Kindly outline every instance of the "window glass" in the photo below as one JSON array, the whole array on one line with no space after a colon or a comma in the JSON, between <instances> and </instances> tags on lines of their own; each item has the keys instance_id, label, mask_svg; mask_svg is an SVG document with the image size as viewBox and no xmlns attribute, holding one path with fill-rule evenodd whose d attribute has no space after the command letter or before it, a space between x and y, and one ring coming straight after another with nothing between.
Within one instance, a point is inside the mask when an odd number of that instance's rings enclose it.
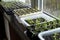
<instances>
[{"instance_id":1,"label":"window glass","mask_svg":"<svg viewBox=\"0 0 60 40\"><path fill-rule=\"evenodd\" d=\"M49 12L53 15L60 18L60 0L44 0L43 4L44 2L44 11Z\"/></svg>"},{"instance_id":2,"label":"window glass","mask_svg":"<svg viewBox=\"0 0 60 40\"><path fill-rule=\"evenodd\" d=\"M25 2L30 8L31 6L31 0L25 0Z\"/></svg>"}]
</instances>

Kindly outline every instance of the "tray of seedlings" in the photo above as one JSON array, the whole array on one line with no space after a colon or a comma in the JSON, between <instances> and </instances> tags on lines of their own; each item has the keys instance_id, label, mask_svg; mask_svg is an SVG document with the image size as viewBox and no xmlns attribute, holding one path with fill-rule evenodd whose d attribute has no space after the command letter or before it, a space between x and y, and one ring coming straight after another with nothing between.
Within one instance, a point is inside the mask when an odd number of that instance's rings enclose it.
<instances>
[{"instance_id":1,"label":"tray of seedlings","mask_svg":"<svg viewBox=\"0 0 60 40\"><path fill-rule=\"evenodd\" d=\"M21 8L28 8L30 6L25 3L21 2L17 2L13 4L15 4L15 5Z\"/></svg>"},{"instance_id":2,"label":"tray of seedlings","mask_svg":"<svg viewBox=\"0 0 60 40\"><path fill-rule=\"evenodd\" d=\"M15 9L19 7L13 4L17 2L1 2L1 6L2 4L3 8L8 9L12 8L13 9Z\"/></svg>"},{"instance_id":3,"label":"tray of seedlings","mask_svg":"<svg viewBox=\"0 0 60 40\"><path fill-rule=\"evenodd\" d=\"M4 9L8 11L9 9L11 11L15 9L24 8L29 6L23 6L25 5L23 2L0 2L0 3ZM21 6L18 6L19 5ZM24 5L23 5L23 4L24 4Z\"/></svg>"},{"instance_id":4,"label":"tray of seedlings","mask_svg":"<svg viewBox=\"0 0 60 40\"><path fill-rule=\"evenodd\" d=\"M20 18L20 22L30 31L27 31L28 38L29 36L31 39L32 40L40 40L37 35L41 32L47 31L50 30L57 28L59 28L60 24L60 20L55 19L43 13L36 13L35 15L33 14L34 15L25 16Z\"/></svg>"},{"instance_id":5,"label":"tray of seedlings","mask_svg":"<svg viewBox=\"0 0 60 40\"><path fill-rule=\"evenodd\" d=\"M32 15L38 13L40 13L40 11L34 8L24 8L20 9L17 9L12 12L15 13L17 16L22 17Z\"/></svg>"},{"instance_id":6,"label":"tray of seedlings","mask_svg":"<svg viewBox=\"0 0 60 40\"><path fill-rule=\"evenodd\" d=\"M58 28L60 25L59 26L60 22L60 21L53 18L49 16L42 13L34 15L31 15L27 17L28 16L24 17L21 17L21 23L25 26L34 34L39 34L37 33L41 32L53 29Z\"/></svg>"},{"instance_id":7,"label":"tray of seedlings","mask_svg":"<svg viewBox=\"0 0 60 40\"><path fill-rule=\"evenodd\" d=\"M54 29L42 32L38 34L38 36L40 39L41 40L60 40L60 28L55 28L57 29Z\"/></svg>"}]
</instances>

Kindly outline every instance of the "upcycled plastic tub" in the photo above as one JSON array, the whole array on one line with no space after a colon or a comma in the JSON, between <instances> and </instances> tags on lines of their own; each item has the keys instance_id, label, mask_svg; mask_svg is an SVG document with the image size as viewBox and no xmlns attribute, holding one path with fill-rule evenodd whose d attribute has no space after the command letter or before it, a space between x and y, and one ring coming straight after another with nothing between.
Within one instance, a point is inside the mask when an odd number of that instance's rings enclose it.
<instances>
[{"instance_id":1,"label":"upcycled plastic tub","mask_svg":"<svg viewBox=\"0 0 60 40\"><path fill-rule=\"evenodd\" d=\"M47 22L55 20L57 20L43 13L39 12L31 15L30 15L22 17L21 18L21 23L26 26L32 26L25 21L26 20L31 19L42 18L46 20Z\"/></svg>"},{"instance_id":2,"label":"upcycled plastic tub","mask_svg":"<svg viewBox=\"0 0 60 40\"><path fill-rule=\"evenodd\" d=\"M54 29L42 32L39 33L38 36L40 39L41 40L46 40L42 37L45 36L50 35L56 33L60 33L60 28L55 28L57 29Z\"/></svg>"}]
</instances>

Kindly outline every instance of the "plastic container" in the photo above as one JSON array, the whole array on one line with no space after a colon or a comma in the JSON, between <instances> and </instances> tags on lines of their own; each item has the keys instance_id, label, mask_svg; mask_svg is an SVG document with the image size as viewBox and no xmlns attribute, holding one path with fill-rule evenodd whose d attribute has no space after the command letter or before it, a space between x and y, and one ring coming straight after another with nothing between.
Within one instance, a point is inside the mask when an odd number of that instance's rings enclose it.
<instances>
[{"instance_id":1,"label":"plastic container","mask_svg":"<svg viewBox=\"0 0 60 40\"><path fill-rule=\"evenodd\" d=\"M38 14L37 12L34 14L28 15L24 17L21 17L22 24L24 24L26 26L31 26L24 20L31 19L42 18L44 18L47 22L55 20L57 20L47 15L40 12Z\"/></svg>"},{"instance_id":2,"label":"plastic container","mask_svg":"<svg viewBox=\"0 0 60 40\"><path fill-rule=\"evenodd\" d=\"M38 36L40 39L41 40L47 40L45 39L44 38L43 36L45 36L45 37L50 35L50 36L54 34L55 33L60 33L60 28L55 28L57 29L54 29L42 32L39 33Z\"/></svg>"},{"instance_id":3,"label":"plastic container","mask_svg":"<svg viewBox=\"0 0 60 40\"><path fill-rule=\"evenodd\" d=\"M17 9L13 11L14 13L20 17L29 16L29 15L33 15L37 13L40 13L40 11L33 8L24 8L20 9Z\"/></svg>"},{"instance_id":4,"label":"plastic container","mask_svg":"<svg viewBox=\"0 0 60 40\"><path fill-rule=\"evenodd\" d=\"M10 2L2 2L4 1L0 2L0 3L2 6L4 11L8 14L11 13L9 14L13 14L13 12L12 11L16 9L23 8L28 8L28 5L27 5L22 2L18 2L14 1ZM18 5L19 4L21 5Z\"/></svg>"}]
</instances>

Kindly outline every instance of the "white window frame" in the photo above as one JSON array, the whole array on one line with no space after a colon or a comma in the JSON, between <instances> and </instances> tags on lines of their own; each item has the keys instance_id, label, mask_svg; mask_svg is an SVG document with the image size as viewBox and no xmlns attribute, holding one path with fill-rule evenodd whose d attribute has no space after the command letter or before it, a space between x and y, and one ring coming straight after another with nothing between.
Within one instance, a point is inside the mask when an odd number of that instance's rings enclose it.
<instances>
[{"instance_id":1,"label":"white window frame","mask_svg":"<svg viewBox=\"0 0 60 40\"><path fill-rule=\"evenodd\" d=\"M38 0L38 10L41 10L43 13L43 0Z\"/></svg>"}]
</instances>

